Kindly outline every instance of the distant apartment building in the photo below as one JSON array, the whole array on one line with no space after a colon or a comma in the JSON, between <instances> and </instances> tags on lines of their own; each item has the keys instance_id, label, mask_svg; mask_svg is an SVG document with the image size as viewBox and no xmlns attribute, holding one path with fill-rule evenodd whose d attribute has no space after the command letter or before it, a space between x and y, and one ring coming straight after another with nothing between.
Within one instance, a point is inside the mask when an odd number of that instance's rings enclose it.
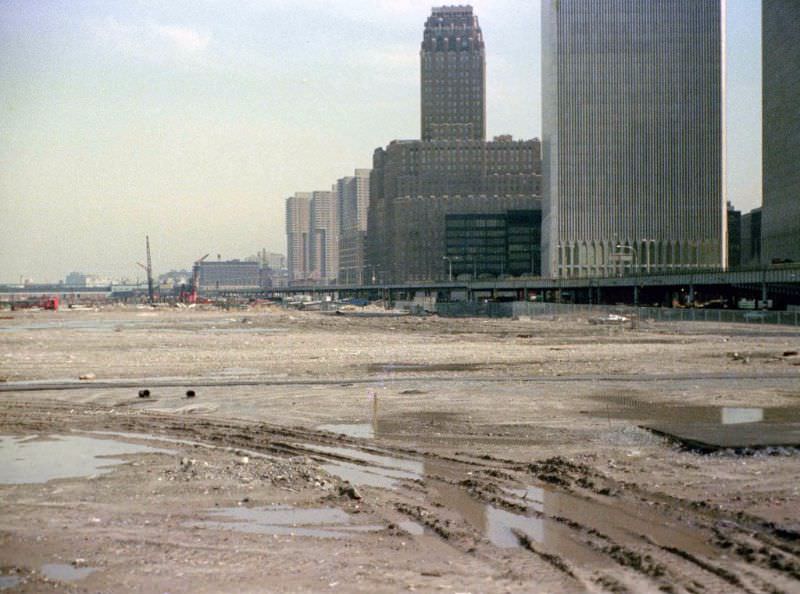
<instances>
[{"instance_id":1,"label":"distant apartment building","mask_svg":"<svg viewBox=\"0 0 800 594\"><path fill-rule=\"evenodd\" d=\"M666 271L725 266L727 260L725 215L723 100L724 38L722 0L542 0L544 273L553 277L584 277L616 274L621 264L637 271Z\"/></svg>"},{"instance_id":2,"label":"distant apartment building","mask_svg":"<svg viewBox=\"0 0 800 594\"><path fill-rule=\"evenodd\" d=\"M108 277L96 274L86 274L78 272L72 272L66 276L64 284L71 287L86 287L93 288L110 286L112 283L112 279Z\"/></svg>"},{"instance_id":3,"label":"distant apartment building","mask_svg":"<svg viewBox=\"0 0 800 594\"><path fill-rule=\"evenodd\" d=\"M198 289L202 291L249 289L257 289L261 287L261 268L258 262L251 262L239 260L231 260L227 261L204 261L195 263L194 268L198 281Z\"/></svg>"},{"instance_id":4,"label":"distant apartment building","mask_svg":"<svg viewBox=\"0 0 800 594\"><path fill-rule=\"evenodd\" d=\"M303 284L309 282L311 278L311 220L310 216L311 208L311 193L305 192L298 192L286 200L287 265L288 272L287 279L288 284Z\"/></svg>"},{"instance_id":5,"label":"distant apartment building","mask_svg":"<svg viewBox=\"0 0 800 594\"><path fill-rule=\"evenodd\" d=\"M762 259L764 263L789 260L800 263L800 151L800 109L798 103L800 96L800 0L762 0L763 144L763 180Z\"/></svg>"},{"instance_id":6,"label":"distant apartment building","mask_svg":"<svg viewBox=\"0 0 800 594\"><path fill-rule=\"evenodd\" d=\"M64 284L68 286L75 287L86 287L86 276L84 273L76 272L71 272L65 277Z\"/></svg>"},{"instance_id":7,"label":"distant apartment building","mask_svg":"<svg viewBox=\"0 0 800 594\"><path fill-rule=\"evenodd\" d=\"M513 211L541 211L541 153L539 139L515 141L509 136L499 136L489 143L485 141L486 120L485 47L478 20L470 6L434 7L425 24L420 52L421 70L421 140L398 140L374 151L368 215L367 252L367 271L371 278L383 283L447 279L453 265L458 269L471 257L470 270L477 275L498 273L502 267L495 266L492 254L478 251L496 249L486 242L456 248L458 252L448 252L448 222L461 215L477 216L486 215L488 221ZM531 262L524 274L533 274L539 265Z\"/></svg>"},{"instance_id":8,"label":"distant apartment building","mask_svg":"<svg viewBox=\"0 0 800 594\"><path fill-rule=\"evenodd\" d=\"M338 273L339 251L339 220L337 191L315 191L313 192L298 192L286 200L287 264L288 271L287 279L288 285L330 284L335 281Z\"/></svg>"},{"instance_id":9,"label":"distant apartment building","mask_svg":"<svg viewBox=\"0 0 800 594\"><path fill-rule=\"evenodd\" d=\"M728 201L727 216L728 254L728 268L735 268L740 267L742 263L742 243L741 239L742 221L742 213L734 208L732 204Z\"/></svg>"},{"instance_id":10,"label":"distant apartment building","mask_svg":"<svg viewBox=\"0 0 800 594\"><path fill-rule=\"evenodd\" d=\"M336 190L330 191L313 191L310 206L310 255L311 277L317 284L328 284L334 282L337 278L339 262L339 222Z\"/></svg>"},{"instance_id":11,"label":"distant apartment building","mask_svg":"<svg viewBox=\"0 0 800 594\"><path fill-rule=\"evenodd\" d=\"M261 249L258 253L246 258L246 260L259 262L262 268L269 268L275 270L285 269L287 267L285 254L270 252L265 249Z\"/></svg>"},{"instance_id":12,"label":"distant apartment building","mask_svg":"<svg viewBox=\"0 0 800 594\"><path fill-rule=\"evenodd\" d=\"M280 287L288 286L288 272L286 258L284 254L272 252L262 249L256 254L245 259L246 261L259 263L261 271L261 286L265 288Z\"/></svg>"},{"instance_id":13,"label":"distant apartment building","mask_svg":"<svg viewBox=\"0 0 800 594\"><path fill-rule=\"evenodd\" d=\"M338 180L336 185L339 213L339 264L338 283L343 284L363 284L365 277L365 253L367 226L367 215L370 199L370 169L356 169L353 176L344 177Z\"/></svg>"},{"instance_id":14,"label":"distant apartment building","mask_svg":"<svg viewBox=\"0 0 800 594\"><path fill-rule=\"evenodd\" d=\"M740 241L741 245L740 254L740 261L742 266L757 266L761 263L762 233L762 208L759 207L741 216L741 230Z\"/></svg>"}]
</instances>

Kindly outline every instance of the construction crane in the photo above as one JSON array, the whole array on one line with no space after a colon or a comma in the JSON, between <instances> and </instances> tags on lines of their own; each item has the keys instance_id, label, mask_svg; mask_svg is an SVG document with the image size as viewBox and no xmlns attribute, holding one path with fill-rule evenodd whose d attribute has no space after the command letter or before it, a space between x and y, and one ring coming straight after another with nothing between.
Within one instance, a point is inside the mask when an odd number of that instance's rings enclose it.
<instances>
[{"instance_id":1,"label":"construction crane","mask_svg":"<svg viewBox=\"0 0 800 594\"><path fill-rule=\"evenodd\" d=\"M193 266L192 283L191 288L191 292L188 299L189 303L196 303L198 294L199 285L199 281L200 265L210 254L208 253L203 256L194 262Z\"/></svg>"},{"instance_id":2,"label":"construction crane","mask_svg":"<svg viewBox=\"0 0 800 594\"><path fill-rule=\"evenodd\" d=\"M149 240L149 235L146 235L146 260L147 264L145 265L137 261L137 265L144 269L147 275L148 289L148 301L150 305L154 305L154 291L152 271L152 267L151 254Z\"/></svg>"}]
</instances>

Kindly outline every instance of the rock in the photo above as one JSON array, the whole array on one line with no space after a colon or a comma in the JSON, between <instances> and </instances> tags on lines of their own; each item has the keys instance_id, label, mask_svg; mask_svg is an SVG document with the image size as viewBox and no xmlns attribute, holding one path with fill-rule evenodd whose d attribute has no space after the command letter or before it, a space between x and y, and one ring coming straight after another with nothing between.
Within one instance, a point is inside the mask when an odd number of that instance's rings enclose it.
<instances>
[{"instance_id":1,"label":"rock","mask_svg":"<svg viewBox=\"0 0 800 594\"><path fill-rule=\"evenodd\" d=\"M87 374L83 374L79 375L79 380L92 380L96 379L96 374L92 373L85 373Z\"/></svg>"},{"instance_id":2,"label":"rock","mask_svg":"<svg viewBox=\"0 0 800 594\"><path fill-rule=\"evenodd\" d=\"M143 390L139 390L138 394L139 398L146 398L150 397L150 393L149 389L141 389Z\"/></svg>"},{"instance_id":3,"label":"rock","mask_svg":"<svg viewBox=\"0 0 800 594\"><path fill-rule=\"evenodd\" d=\"M782 357L793 357L798 355L798 351L790 350L788 351L784 351L782 355L784 356Z\"/></svg>"},{"instance_id":4,"label":"rock","mask_svg":"<svg viewBox=\"0 0 800 594\"><path fill-rule=\"evenodd\" d=\"M72 566L78 568L85 567L87 564L85 559L83 558L77 558L72 561Z\"/></svg>"},{"instance_id":5,"label":"rock","mask_svg":"<svg viewBox=\"0 0 800 594\"><path fill-rule=\"evenodd\" d=\"M242 465L246 465L249 464L249 457L247 456L243 456L237 460L237 463Z\"/></svg>"},{"instance_id":6,"label":"rock","mask_svg":"<svg viewBox=\"0 0 800 594\"><path fill-rule=\"evenodd\" d=\"M348 483L346 483L340 487L339 491L340 495L343 495L355 500L361 500L363 497L356 487Z\"/></svg>"},{"instance_id":7,"label":"rock","mask_svg":"<svg viewBox=\"0 0 800 594\"><path fill-rule=\"evenodd\" d=\"M185 395L186 395L187 398L193 398L197 395L196 394L194 390L187 390Z\"/></svg>"}]
</instances>

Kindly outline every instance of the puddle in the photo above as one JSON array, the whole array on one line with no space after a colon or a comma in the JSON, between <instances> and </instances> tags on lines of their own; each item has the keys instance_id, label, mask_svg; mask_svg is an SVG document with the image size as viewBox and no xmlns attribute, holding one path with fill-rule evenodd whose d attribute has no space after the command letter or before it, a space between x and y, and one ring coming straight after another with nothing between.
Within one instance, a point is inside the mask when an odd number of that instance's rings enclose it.
<instances>
[{"instance_id":1,"label":"puddle","mask_svg":"<svg viewBox=\"0 0 800 594\"><path fill-rule=\"evenodd\" d=\"M679 442L692 449L711 451L724 448L738 449L772 447L800 447L800 407L767 407L685 406L656 405L627 398L611 398L603 400L612 403L614 407L592 413L599 416L643 421L642 427Z\"/></svg>"},{"instance_id":2,"label":"puddle","mask_svg":"<svg viewBox=\"0 0 800 594\"><path fill-rule=\"evenodd\" d=\"M20 484L43 483L53 479L87 477L111 472L113 466L127 462L114 456L147 453L174 454L172 451L118 441L79 436L68 436L58 435L44 437L31 436L23 437L0 436L0 484Z\"/></svg>"},{"instance_id":3,"label":"puddle","mask_svg":"<svg viewBox=\"0 0 800 594\"><path fill-rule=\"evenodd\" d=\"M410 520L406 520L398 523L399 528L411 535L416 536L420 536L425 534L425 530L424 526L416 522Z\"/></svg>"},{"instance_id":4,"label":"puddle","mask_svg":"<svg viewBox=\"0 0 800 594\"><path fill-rule=\"evenodd\" d=\"M301 447L320 453L332 455L346 460L333 460L322 465L323 469L327 472L349 482L354 485L379 487L389 489L395 489L401 480L421 480L424 469L423 463L412 460L374 454L351 448L311 445L307 444Z\"/></svg>"},{"instance_id":5,"label":"puddle","mask_svg":"<svg viewBox=\"0 0 800 594\"><path fill-rule=\"evenodd\" d=\"M319 425L316 429L344 435L355 438L372 439L375 437L375 432L372 423L350 424L342 423L344 424L333 424Z\"/></svg>"},{"instance_id":6,"label":"puddle","mask_svg":"<svg viewBox=\"0 0 800 594\"><path fill-rule=\"evenodd\" d=\"M503 489L509 502L526 505L526 512L508 511L500 507L478 501L459 485L444 481L441 477L448 476L446 464L426 462L426 475L433 503L455 512L497 548L514 548L522 546L517 535L523 535L543 550L585 566L608 566L609 558L581 541L581 531L595 531L608 537L615 542L636 546L647 540L660 545L672 547L703 557L712 557L716 552L692 526L653 510L645 504L627 503L589 499L540 486ZM577 524L584 529L578 532L573 528Z\"/></svg>"},{"instance_id":7,"label":"puddle","mask_svg":"<svg viewBox=\"0 0 800 594\"><path fill-rule=\"evenodd\" d=\"M507 490L528 505L530 509L548 518L562 517L594 529L618 541L631 542L638 540L641 535L645 535L651 540L661 545L674 547L697 555L710 556L714 554L714 549L698 536L692 527L655 512L648 507L631 504L610 503L588 500L578 496L549 490L545 488L532 486L524 489ZM548 539L551 521L546 519L542 542L549 547Z\"/></svg>"},{"instance_id":8,"label":"puddle","mask_svg":"<svg viewBox=\"0 0 800 594\"><path fill-rule=\"evenodd\" d=\"M7 576L0 576L0 590L16 587L20 582L20 577L13 575Z\"/></svg>"},{"instance_id":9,"label":"puddle","mask_svg":"<svg viewBox=\"0 0 800 594\"><path fill-rule=\"evenodd\" d=\"M296 508L278 505L259 508L235 507L209 511L210 516L217 519L191 523L190 525L213 529L232 530L251 534L304 536L323 538L347 538L356 533L381 531L385 526L375 525L352 524L350 515L337 508Z\"/></svg>"},{"instance_id":10,"label":"puddle","mask_svg":"<svg viewBox=\"0 0 800 594\"><path fill-rule=\"evenodd\" d=\"M274 461L283 459L276 456L242 448L217 445L201 442L151 434L131 432L97 431L91 431L90 434L95 435L111 436L132 439L137 439L145 441L153 441L204 449L227 451L239 455L245 455L253 459L258 458Z\"/></svg>"},{"instance_id":11,"label":"puddle","mask_svg":"<svg viewBox=\"0 0 800 594\"><path fill-rule=\"evenodd\" d=\"M75 567L69 564L45 564L41 566L41 573L49 579L64 582L68 582L77 581L86 578L97 570L97 568L89 567Z\"/></svg>"},{"instance_id":12,"label":"puddle","mask_svg":"<svg viewBox=\"0 0 800 594\"><path fill-rule=\"evenodd\" d=\"M294 444L298 447L325 454L331 454L335 456L351 460L355 460L388 469L401 470L414 475L416 478L420 478L424 470L424 464L414 460L374 454L352 448L329 446L302 444Z\"/></svg>"},{"instance_id":13,"label":"puddle","mask_svg":"<svg viewBox=\"0 0 800 594\"><path fill-rule=\"evenodd\" d=\"M569 528L560 523L547 518L545 514L536 510L543 506L543 502L528 502L532 515L511 512L475 500L459 487L451 484L438 481L428 481L435 489L437 503L455 511L469 524L483 535L493 545L499 548L518 548L522 546L517 534L523 535L550 553L556 554L584 565L608 565L608 560L600 554L577 540Z\"/></svg>"},{"instance_id":14,"label":"puddle","mask_svg":"<svg viewBox=\"0 0 800 594\"><path fill-rule=\"evenodd\" d=\"M357 486L368 486L389 489L396 489L400 480L419 480L420 476L414 473L393 469L388 469L376 466L364 466L343 462L336 462L321 465L325 471Z\"/></svg>"},{"instance_id":15,"label":"puddle","mask_svg":"<svg viewBox=\"0 0 800 594\"><path fill-rule=\"evenodd\" d=\"M380 436L404 435L413 434L429 437L434 433L438 436L445 431L457 431L456 425L464 423L464 415L456 413L440 411L420 411L387 415L382 418L379 414L379 398L374 398L372 402L371 418L369 423L343 423L325 424L315 427L317 429L361 439L373 439Z\"/></svg>"}]
</instances>

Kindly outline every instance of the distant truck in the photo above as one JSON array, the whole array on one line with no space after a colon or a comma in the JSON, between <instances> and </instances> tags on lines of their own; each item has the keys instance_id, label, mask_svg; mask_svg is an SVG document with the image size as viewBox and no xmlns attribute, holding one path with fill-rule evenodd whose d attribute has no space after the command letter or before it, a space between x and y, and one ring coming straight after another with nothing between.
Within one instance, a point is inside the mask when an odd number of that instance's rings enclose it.
<instances>
[{"instance_id":1,"label":"distant truck","mask_svg":"<svg viewBox=\"0 0 800 594\"><path fill-rule=\"evenodd\" d=\"M744 299L740 299L737 304L737 308L742 309L753 310L758 309L772 309L773 303L771 299L766 300Z\"/></svg>"},{"instance_id":2,"label":"distant truck","mask_svg":"<svg viewBox=\"0 0 800 594\"><path fill-rule=\"evenodd\" d=\"M12 302L11 310L24 309L39 309L57 311L59 308L59 296L42 296L38 298L29 298L24 300Z\"/></svg>"}]
</instances>

